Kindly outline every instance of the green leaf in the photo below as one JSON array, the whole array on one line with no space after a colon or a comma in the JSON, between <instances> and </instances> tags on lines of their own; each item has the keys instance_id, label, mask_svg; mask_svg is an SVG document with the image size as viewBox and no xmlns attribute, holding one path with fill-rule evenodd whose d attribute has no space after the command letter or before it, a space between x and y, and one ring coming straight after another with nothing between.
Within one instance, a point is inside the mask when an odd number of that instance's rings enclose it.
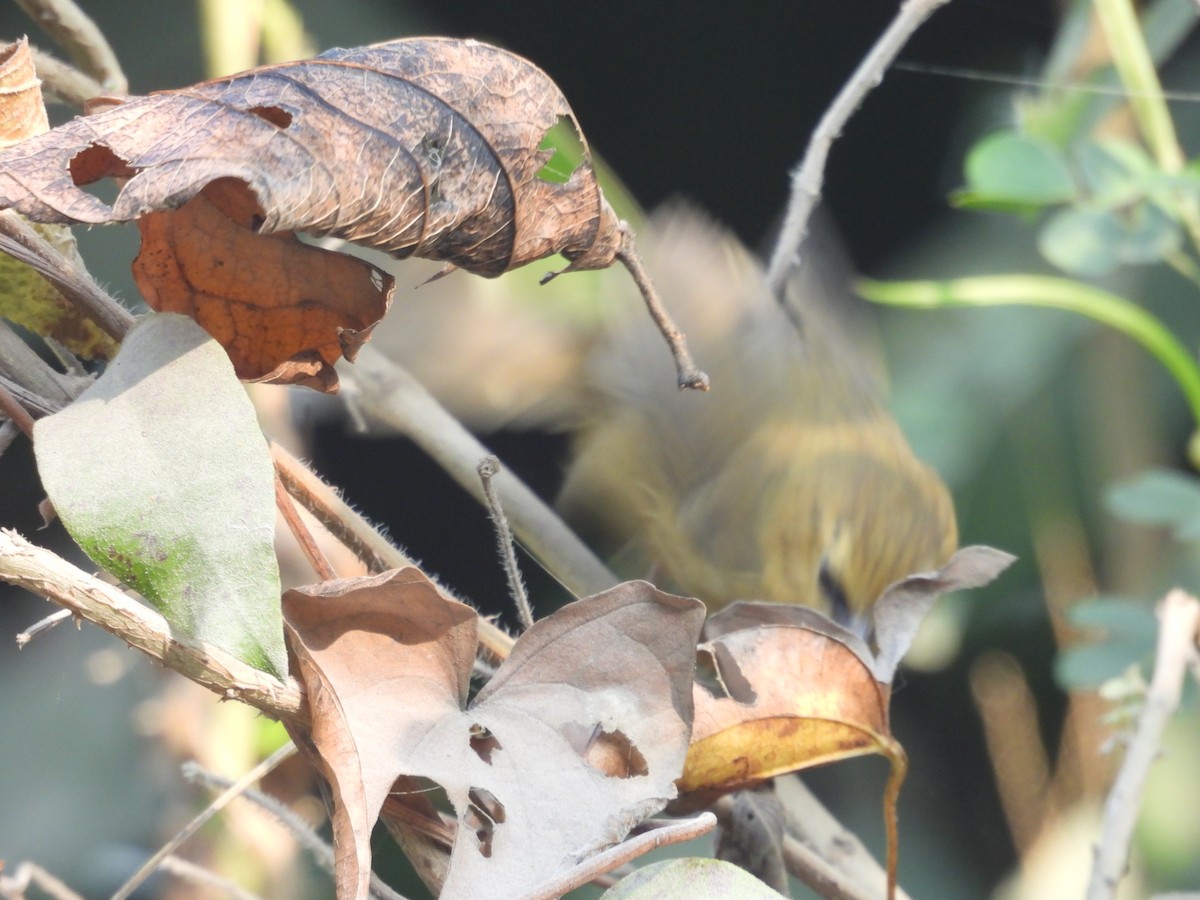
<instances>
[{"instance_id":1,"label":"green leaf","mask_svg":"<svg viewBox=\"0 0 1200 900\"><path fill-rule=\"evenodd\" d=\"M968 154L965 165L967 185L956 201L970 205L996 205L1002 207L1040 207L1074 200L1078 192L1064 155L1050 142L1006 130L990 136L977 143Z\"/></svg>"},{"instance_id":2,"label":"green leaf","mask_svg":"<svg viewBox=\"0 0 1200 900\"><path fill-rule=\"evenodd\" d=\"M1152 161L1140 148L1126 141L1085 139L1077 145L1075 153L1083 183L1094 204L1108 208L1132 203L1144 194L1147 182L1157 171Z\"/></svg>"},{"instance_id":3,"label":"green leaf","mask_svg":"<svg viewBox=\"0 0 1200 900\"><path fill-rule=\"evenodd\" d=\"M1106 496L1107 506L1115 515L1136 523L1170 527L1178 540L1200 540L1200 479L1182 473L1166 470L1148 470L1130 480L1111 487Z\"/></svg>"},{"instance_id":4,"label":"green leaf","mask_svg":"<svg viewBox=\"0 0 1200 900\"><path fill-rule=\"evenodd\" d=\"M691 858L680 858L656 862L640 868L602 895L602 900L692 900L696 898L729 898L733 900L779 900L780 895L753 876L733 864L715 859Z\"/></svg>"},{"instance_id":5,"label":"green leaf","mask_svg":"<svg viewBox=\"0 0 1200 900\"><path fill-rule=\"evenodd\" d=\"M1140 601L1117 597L1102 596L1075 604L1067 613L1068 621L1077 628L1093 632L1090 638L1073 645L1060 653L1054 663L1057 682L1066 689L1093 689L1126 671L1131 666L1152 660L1157 632L1157 621L1152 607Z\"/></svg>"},{"instance_id":6,"label":"green leaf","mask_svg":"<svg viewBox=\"0 0 1200 900\"><path fill-rule=\"evenodd\" d=\"M1039 235L1038 248L1048 261L1071 274L1092 277L1108 274L1121 264L1144 264L1157 262L1180 245L1182 236L1179 225L1156 204L1143 201L1128 209L1101 209L1073 207L1061 210L1048 220Z\"/></svg>"},{"instance_id":7,"label":"green leaf","mask_svg":"<svg viewBox=\"0 0 1200 900\"><path fill-rule=\"evenodd\" d=\"M273 545L275 515L273 468L255 413L223 349L189 318L173 314L148 315L132 330L103 376L71 406L36 423L35 450L42 483L66 529L96 563L137 590L161 611L173 629L224 648L249 664L280 676L287 672L280 606L280 581Z\"/></svg>"}]
</instances>

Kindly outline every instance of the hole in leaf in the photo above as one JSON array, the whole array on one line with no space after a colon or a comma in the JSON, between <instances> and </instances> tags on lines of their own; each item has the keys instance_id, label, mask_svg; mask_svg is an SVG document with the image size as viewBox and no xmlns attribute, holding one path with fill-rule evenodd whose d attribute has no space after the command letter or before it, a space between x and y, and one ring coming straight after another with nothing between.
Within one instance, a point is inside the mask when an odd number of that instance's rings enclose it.
<instances>
[{"instance_id":1,"label":"hole in leaf","mask_svg":"<svg viewBox=\"0 0 1200 900\"><path fill-rule=\"evenodd\" d=\"M469 741L472 749L486 764L491 765L493 752L502 749L502 745L490 730L480 724L471 724Z\"/></svg>"},{"instance_id":2,"label":"hole in leaf","mask_svg":"<svg viewBox=\"0 0 1200 900\"><path fill-rule=\"evenodd\" d=\"M624 778L648 775L648 765L645 758L633 742L621 731L605 731L601 725L587 726L577 723L568 723L562 727L561 732L568 742L586 764L609 777Z\"/></svg>"},{"instance_id":3,"label":"hole in leaf","mask_svg":"<svg viewBox=\"0 0 1200 900\"><path fill-rule=\"evenodd\" d=\"M292 114L281 108L273 106L259 106L247 109L246 111L263 119L282 129L289 127L293 120Z\"/></svg>"},{"instance_id":4,"label":"hole in leaf","mask_svg":"<svg viewBox=\"0 0 1200 900\"><path fill-rule=\"evenodd\" d=\"M561 115L555 124L548 129L538 147L539 151L548 152L549 156L537 174L536 178L548 182L562 184L567 182L584 160L585 152L583 141L572 117Z\"/></svg>"},{"instance_id":5,"label":"hole in leaf","mask_svg":"<svg viewBox=\"0 0 1200 900\"><path fill-rule=\"evenodd\" d=\"M83 186L110 177L131 177L136 174L136 170L130 167L127 162L119 157L107 145L93 144L74 156L69 163L69 169L72 179L77 186Z\"/></svg>"},{"instance_id":6,"label":"hole in leaf","mask_svg":"<svg viewBox=\"0 0 1200 900\"><path fill-rule=\"evenodd\" d=\"M480 852L485 858L490 858L492 853L492 843L496 826L504 823L506 816L504 806L486 789L474 787L468 791L469 806L464 816L464 823L474 835Z\"/></svg>"},{"instance_id":7,"label":"hole in leaf","mask_svg":"<svg viewBox=\"0 0 1200 900\"><path fill-rule=\"evenodd\" d=\"M697 656L695 681L712 696L717 699L731 699L746 706L756 703L757 694L750 682L743 674L733 655L721 641L713 641L707 646L698 649Z\"/></svg>"}]
</instances>

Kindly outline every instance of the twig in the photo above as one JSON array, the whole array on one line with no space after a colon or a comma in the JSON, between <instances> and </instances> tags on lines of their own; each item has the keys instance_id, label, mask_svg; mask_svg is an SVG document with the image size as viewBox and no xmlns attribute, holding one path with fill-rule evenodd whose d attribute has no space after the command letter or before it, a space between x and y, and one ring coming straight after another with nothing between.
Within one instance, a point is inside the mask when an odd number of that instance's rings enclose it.
<instances>
[{"instance_id":1,"label":"twig","mask_svg":"<svg viewBox=\"0 0 1200 900\"><path fill-rule=\"evenodd\" d=\"M411 374L369 345L362 350L344 382L348 399L359 404L371 417L390 425L411 438L481 504L484 498L475 467L478 460L490 452L429 394ZM593 594L617 584L618 580L542 500L507 470L494 480L518 541L541 566L577 597Z\"/></svg>"},{"instance_id":2,"label":"twig","mask_svg":"<svg viewBox=\"0 0 1200 900\"><path fill-rule=\"evenodd\" d=\"M346 546L376 574L391 569L418 565L409 556L385 538L358 513L345 503L335 491L279 444L272 440L270 447L277 474L287 491L339 540ZM506 658L513 646L513 638L481 615L478 626L479 642L498 658Z\"/></svg>"},{"instance_id":3,"label":"twig","mask_svg":"<svg viewBox=\"0 0 1200 900\"><path fill-rule=\"evenodd\" d=\"M615 868L656 849L698 838L711 831L717 825L717 819L712 813L704 812L692 819L676 822L632 837L609 849L589 858L568 872L542 885L528 895L528 900L552 900L591 881Z\"/></svg>"},{"instance_id":4,"label":"twig","mask_svg":"<svg viewBox=\"0 0 1200 900\"><path fill-rule=\"evenodd\" d=\"M318 867L330 875L335 874L335 857L333 848L319 837L313 828L291 809L276 798L252 788L247 788L240 792L240 798L255 805L276 820L278 824L291 834L294 840L309 853ZM184 767L184 778L193 783L198 783L212 790L225 790L233 786L234 781L211 772L194 763L186 763ZM372 873L370 880L372 895L391 900L406 900Z\"/></svg>"},{"instance_id":5,"label":"twig","mask_svg":"<svg viewBox=\"0 0 1200 900\"><path fill-rule=\"evenodd\" d=\"M36 864L29 862L21 862L10 877L0 873L0 897L11 898L21 900L25 897L28 887L32 884L48 895L53 900L84 900L81 896L73 891L60 880Z\"/></svg>"},{"instance_id":6,"label":"twig","mask_svg":"<svg viewBox=\"0 0 1200 900\"><path fill-rule=\"evenodd\" d=\"M811 792L797 776L776 778L776 793L787 811L788 831L784 841L784 857L790 873L825 897L841 900L872 900L884 896L887 884L887 872L854 834L845 828ZM897 886L896 900L910 900L905 891ZM834 887L843 893L826 893L822 885Z\"/></svg>"},{"instance_id":7,"label":"twig","mask_svg":"<svg viewBox=\"0 0 1200 900\"><path fill-rule=\"evenodd\" d=\"M49 93L62 102L79 108L83 107L88 100L106 93L105 87L98 81L71 65L35 47L31 47L36 73L42 82L43 92Z\"/></svg>"},{"instance_id":8,"label":"twig","mask_svg":"<svg viewBox=\"0 0 1200 900\"><path fill-rule=\"evenodd\" d=\"M535 622L528 596L517 561L512 533L492 480L502 470L498 458L490 455L480 461L477 467L487 508L495 529L498 547L510 591L523 629L529 629Z\"/></svg>"},{"instance_id":9,"label":"twig","mask_svg":"<svg viewBox=\"0 0 1200 900\"><path fill-rule=\"evenodd\" d=\"M801 163L792 175L792 191L784 224L769 264L767 282L775 296L782 298L787 279L798 262L800 250L808 231L808 221L821 195L825 166L832 143L840 136L847 122L870 91L881 82L885 71L921 23L949 0L905 0L896 17L872 48L843 87L814 130Z\"/></svg>"},{"instance_id":10,"label":"twig","mask_svg":"<svg viewBox=\"0 0 1200 900\"><path fill-rule=\"evenodd\" d=\"M290 495L363 563L371 573L376 574L392 569L415 565L414 561L385 537L342 499L336 489L327 484L315 473L278 443L271 440L270 450L277 474Z\"/></svg>"},{"instance_id":11,"label":"twig","mask_svg":"<svg viewBox=\"0 0 1200 900\"><path fill-rule=\"evenodd\" d=\"M103 34L93 21L71 0L16 0L17 4L54 39L83 70L101 82L106 91L122 94L128 92L128 83L114 52Z\"/></svg>"},{"instance_id":12,"label":"twig","mask_svg":"<svg viewBox=\"0 0 1200 900\"><path fill-rule=\"evenodd\" d=\"M696 366L687 347L686 338L676 325L660 299L651 279L644 266L637 251L632 232L626 223L621 224L621 243L616 256L626 268L635 281L653 321L667 342L676 366L679 389L709 390L710 385L708 376Z\"/></svg>"},{"instance_id":13,"label":"twig","mask_svg":"<svg viewBox=\"0 0 1200 900\"><path fill-rule=\"evenodd\" d=\"M1158 608L1159 630L1154 671L1136 728L1106 803L1102 835L1096 854L1086 896L1090 900L1101 900L1115 896L1117 887L1127 868L1130 843L1139 812L1142 791L1150 768L1161 751L1163 733L1180 700L1183 680L1190 664L1197 656L1196 642L1200 616L1200 601L1177 588L1165 597Z\"/></svg>"},{"instance_id":14,"label":"twig","mask_svg":"<svg viewBox=\"0 0 1200 900\"><path fill-rule=\"evenodd\" d=\"M106 292L77 264L63 255L12 210L4 210L0 215L0 250L35 269L61 292L66 299L74 304L102 330L119 343L135 322L134 317Z\"/></svg>"},{"instance_id":15,"label":"twig","mask_svg":"<svg viewBox=\"0 0 1200 900\"><path fill-rule=\"evenodd\" d=\"M34 423L33 418L14 396L6 389L4 385L0 384L0 410L8 420L18 427L22 433L32 440Z\"/></svg>"},{"instance_id":16,"label":"twig","mask_svg":"<svg viewBox=\"0 0 1200 900\"><path fill-rule=\"evenodd\" d=\"M124 900L157 869L162 860L173 853L210 819L247 788L296 752L295 744L288 742L232 784L146 861L144 865L112 895L112 900Z\"/></svg>"},{"instance_id":17,"label":"twig","mask_svg":"<svg viewBox=\"0 0 1200 900\"><path fill-rule=\"evenodd\" d=\"M201 887L214 888L234 900L261 900L259 896L245 889L228 879L219 876L203 867L177 856L171 855L162 859L159 865L159 869L172 875L182 881Z\"/></svg>"},{"instance_id":18,"label":"twig","mask_svg":"<svg viewBox=\"0 0 1200 900\"><path fill-rule=\"evenodd\" d=\"M325 581L334 580L337 576L331 564L317 543L311 532L300 516L278 473L274 479L276 506L296 541L320 580Z\"/></svg>"},{"instance_id":19,"label":"twig","mask_svg":"<svg viewBox=\"0 0 1200 900\"><path fill-rule=\"evenodd\" d=\"M32 544L13 530L0 529L0 579L27 589L57 603L106 630L129 645L224 698L240 700L274 717L302 723L308 716L301 693L294 680L281 681L238 660L225 651L194 639L172 633L163 616L49 551Z\"/></svg>"},{"instance_id":20,"label":"twig","mask_svg":"<svg viewBox=\"0 0 1200 900\"><path fill-rule=\"evenodd\" d=\"M73 615L72 611L68 609L61 609L40 620L21 633L17 634L15 638L18 648L23 648L36 636L56 626Z\"/></svg>"}]
</instances>

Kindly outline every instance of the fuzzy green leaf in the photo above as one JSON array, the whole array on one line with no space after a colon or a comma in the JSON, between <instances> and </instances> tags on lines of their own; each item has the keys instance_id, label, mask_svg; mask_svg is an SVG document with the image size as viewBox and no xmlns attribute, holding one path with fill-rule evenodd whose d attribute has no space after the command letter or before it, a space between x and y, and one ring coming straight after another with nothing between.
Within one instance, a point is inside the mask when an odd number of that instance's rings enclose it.
<instances>
[{"instance_id":1,"label":"fuzzy green leaf","mask_svg":"<svg viewBox=\"0 0 1200 900\"><path fill-rule=\"evenodd\" d=\"M43 485L66 529L96 563L140 592L162 612L174 629L227 650L249 664L280 676L287 671L280 607L280 580L273 547L275 513L272 463L252 407L223 349L194 322L178 314L148 315L126 338L118 355L101 378L72 405L35 425L35 451Z\"/></svg>"}]
</instances>

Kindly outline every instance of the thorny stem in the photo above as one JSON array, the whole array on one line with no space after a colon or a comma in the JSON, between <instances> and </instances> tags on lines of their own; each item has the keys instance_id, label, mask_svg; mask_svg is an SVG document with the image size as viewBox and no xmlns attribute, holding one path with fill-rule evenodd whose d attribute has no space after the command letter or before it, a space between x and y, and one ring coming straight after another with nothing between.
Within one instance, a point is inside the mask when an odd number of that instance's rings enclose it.
<instances>
[{"instance_id":1,"label":"thorny stem","mask_svg":"<svg viewBox=\"0 0 1200 900\"><path fill-rule=\"evenodd\" d=\"M276 506L302 551L317 575L323 581L330 581L338 576L309 529L300 516L280 477L276 474L274 480Z\"/></svg>"},{"instance_id":2,"label":"thorny stem","mask_svg":"<svg viewBox=\"0 0 1200 900\"><path fill-rule=\"evenodd\" d=\"M247 788L296 752L296 746L289 742L265 759L235 782L169 840L118 890L112 896L112 900L124 900L155 871L164 858L172 854L204 824Z\"/></svg>"},{"instance_id":3,"label":"thorny stem","mask_svg":"<svg viewBox=\"0 0 1200 900\"><path fill-rule=\"evenodd\" d=\"M289 494L363 563L372 574L378 574L393 568L402 568L416 564L402 550L393 544L342 499L336 489L330 486L277 442L271 440L269 447L277 474Z\"/></svg>"},{"instance_id":4,"label":"thorny stem","mask_svg":"<svg viewBox=\"0 0 1200 900\"><path fill-rule=\"evenodd\" d=\"M480 461L477 468L487 507L495 528L497 541L509 588L523 629L527 630L534 624L534 618L528 596L517 561L513 536L492 480L501 470L500 462L496 456L488 456Z\"/></svg>"},{"instance_id":5,"label":"thorny stem","mask_svg":"<svg viewBox=\"0 0 1200 900\"><path fill-rule=\"evenodd\" d=\"M98 80L108 92L120 94L128 93L128 83L115 54L100 29L72 0L16 0L18 6L52 37L85 72Z\"/></svg>"},{"instance_id":6,"label":"thorny stem","mask_svg":"<svg viewBox=\"0 0 1200 900\"><path fill-rule=\"evenodd\" d=\"M704 372L698 369L689 352L685 338L662 303L637 251L632 232L627 223L621 222L621 243L616 255L632 276L657 327L667 342L676 366L679 387L703 391L709 390L709 378Z\"/></svg>"},{"instance_id":7,"label":"thorny stem","mask_svg":"<svg viewBox=\"0 0 1200 900\"><path fill-rule=\"evenodd\" d=\"M277 474L287 492L311 513L337 539L347 547L375 573L418 565L403 552L388 541L369 523L338 496L337 492L277 443L272 440L270 448ZM505 659L513 646L513 638L482 616L478 620L479 642L499 659Z\"/></svg>"},{"instance_id":8,"label":"thorny stem","mask_svg":"<svg viewBox=\"0 0 1200 900\"><path fill-rule=\"evenodd\" d=\"M832 145L869 92L881 82L885 71L917 28L939 7L949 0L905 0L897 16L878 40L843 87L814 130L802 161L792 175L792 191L784 224L768 266L767 283L776 297L782 298L787 279L799 261L800 249L807 235L809 219L821 196L825 166Z\"/></svg>"},{"instance_id":9,"label":"thorny stem","mask_svg":"<svg viewBox=\"0 0 1200 900\"><path fill-rule=\"evenodd\" d=\"M1150 768L1161 752L1163 734L1170 719L1179 705L1183 680L1189 667L1197 658L1196 640L1200 619L1200 601L1181 590L1170 591L1158 609L1159 628L1154 671L1136 729L1106 803L1102 838L1098 847L1086 895L1089 900L1105 900L1115 896L1117 887L1127 868L1130 844L1138 816L1142 791Z\"/></svg>"}]
</instances>

